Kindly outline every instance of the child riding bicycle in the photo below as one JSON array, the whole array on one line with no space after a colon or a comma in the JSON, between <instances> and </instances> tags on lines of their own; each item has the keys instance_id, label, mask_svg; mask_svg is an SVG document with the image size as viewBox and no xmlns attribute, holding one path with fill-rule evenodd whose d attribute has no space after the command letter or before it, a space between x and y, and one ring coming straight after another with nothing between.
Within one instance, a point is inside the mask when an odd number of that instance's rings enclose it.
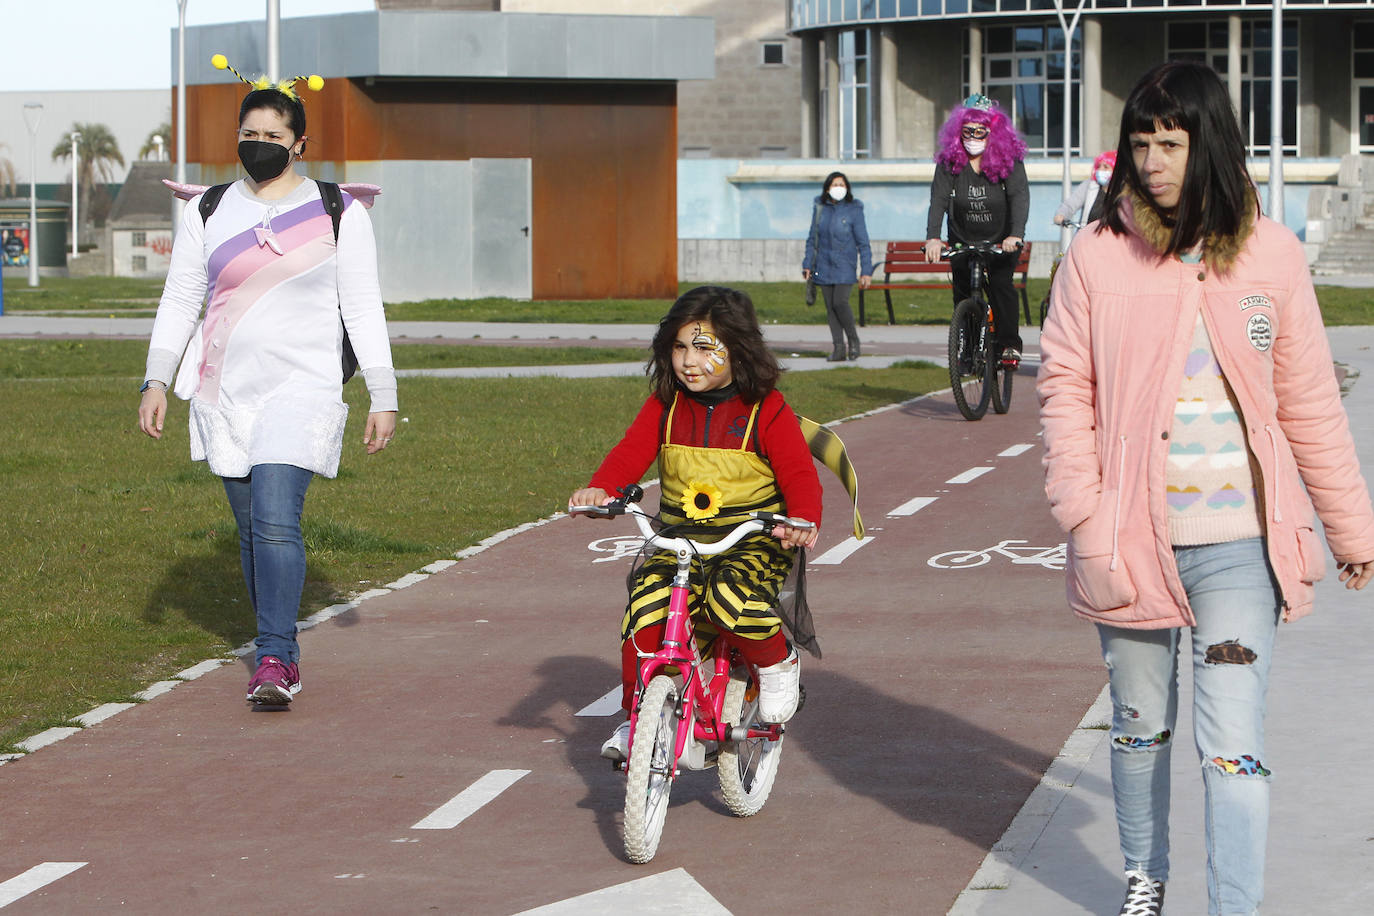
<instances>
[{"instance_id":1,"label":"child riding bicycle","mask_svg":"<svg viewBox=\"0 0 1374 916\"><path fill-rule=\"evenodd\" d=\"M815 545L821 516L821 485L798 418L775 387L782 370L764 342L751 299L742 291L705 285L684 293L661 321L653 342L649 371L652 392L619 444L608 454L586 488L573 492L568 505L607 505L621 489L640 480L657 457L661 484L660 518L672 531L703 541L712 540L713 528L723 533L755 511L776 512L815 524L804 529L782 525L747 537L726 553L703 558L692 585L698 641L710 642L725 633L746 661L759 668L759 717L766 722L787 722L799 705L799 654L782 632L785 615L805 614L804 603L788 612L778 607L780 589L798 560L799 549ZM636 569L622 623L622 706L628 713L633 702L640 652L653 652L661 643L676 559L658 551ZM621 723L602 747L601 756L620 761L628 756L630 722ZM815 652L808 619L800 625L794 617L786 622L799 644Z\"/></svg>"}]
</instances>

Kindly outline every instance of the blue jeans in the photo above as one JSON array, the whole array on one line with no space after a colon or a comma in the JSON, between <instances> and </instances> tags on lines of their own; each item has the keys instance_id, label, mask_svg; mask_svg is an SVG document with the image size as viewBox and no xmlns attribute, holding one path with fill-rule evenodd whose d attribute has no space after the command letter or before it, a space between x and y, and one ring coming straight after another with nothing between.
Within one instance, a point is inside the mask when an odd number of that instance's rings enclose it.
<instances>
[{"instance_id":1,"label":"blue jeans","mask_svg":"<svg viewBox=\"0 0 1374 916\"><path fill-rule=\"evenodd\" d=\"M306 570L306 563L301 521L306 491L313 477L313 472L292 465L265 464L255 466L246 478L223 478L225 490L238 527L242 570L257 620L256 658L260 662L264 657L273 656L288 664L296 662L299 656L296 627Z\"/></svg>"},{"instance_id":2,"label":"blue jeans","mask_svg":"<svg viewBox=\"0 0 1374 916\"><path fill-rule=\"evenodd\" d=\"M1205 836L1210 914L1253 914L1261 903L1269 803L1269 771L1263 764L1266 691L1281 599L1261 538L1174 549L1178 570L1196 620L1191 636L1194 679L1194 733L1205 789ZM1178 652L1183 629L1137 630L1098 625L1114 711L1111 732L1111 775L1121 846L1127 870L1138 869L1159 880L1168 879L1168 825L1170 794L1170 753L1178 706Z\"/></svg>"}]
</instances>

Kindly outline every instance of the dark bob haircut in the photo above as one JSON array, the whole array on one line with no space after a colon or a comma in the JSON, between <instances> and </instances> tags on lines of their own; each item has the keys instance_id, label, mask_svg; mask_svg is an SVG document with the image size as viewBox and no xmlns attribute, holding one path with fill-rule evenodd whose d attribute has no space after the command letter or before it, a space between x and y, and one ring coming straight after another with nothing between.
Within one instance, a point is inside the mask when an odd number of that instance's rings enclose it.
<instances>
[{"instance_id":1,"label":"dark bob haircut","mask_svg":"<svg viewBox=\"0 0 1374 916\"><path fill-rule=\"evenodd\" d=\"M240 126L251 111L262 109L269 109L281 114L298 141L304 136L306 128L306 117L303 104L297 99L293 99L274 87L250 91L241 102L238 122Z\"/></svg>"},{"instance_id":2,"label":"dark bob haircut","mask_svg":"<svg viewBox=\"0 0 1374 916\"><path fill-rule=\"evenodd\" d=\"M782 371L775 357L765 344L751 298L744 292L720 286L702 286L690 290L679 297L661 321L652 343L652 356L646 368L655 395L667 406L673 402L679 387L672 363L673 346L680 330L687 322L707 321L727 350L734 384L741 398L748 403L757 404L775 388Z\"/></svg>"},{"instance_id":3,"label":"dark bob haircut","mask_svg":"<svg viewBox=\"0 0 1374 916\"><path fill-rule=\"evenodd\" d=\"M1245 165L1246 149L1227 91L1214 69L1192 61L1169 61L1148 71L1138 82L1126 100L1121 121L1116 167L1108 187L1103 227L1121 235L1127 231L1117 202L1130 191L1156 209L1172 232L1164 257L1186 251L1210 236L1234 236L1257 203ZM1159 209L1143 184L1134 162L1130 134L1182 129L1188 133L1188 156L1179 201L1171 214Z\"/></svg>"},{"instance_id":4,"label":"dark bob haircut","mask_svg":"<svg viewBox=\"0 0 1374 916\"><path fill-rule=\"evenodd\" d=\"M828 193L831 185L836 178L844 180L846 189L846 194L843 200L845 202L853 201L852 186L849 180L845 174L839 171L835 171L826 176L824 181L821 194L823 202L828 203L835 203L830 198Z\"/></svg>"}]
</instances>

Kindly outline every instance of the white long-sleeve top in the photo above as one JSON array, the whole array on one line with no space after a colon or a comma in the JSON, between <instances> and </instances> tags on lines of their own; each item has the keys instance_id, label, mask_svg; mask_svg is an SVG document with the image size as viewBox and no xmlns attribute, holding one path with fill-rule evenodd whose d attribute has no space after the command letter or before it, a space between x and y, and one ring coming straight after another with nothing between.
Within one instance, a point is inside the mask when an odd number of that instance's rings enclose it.
<instances>
[{"instance_id":1,"label":"white long-sleeve top","mask_svg":"<svg viewBox=\"0 0 1374 916\"><path fill-rule=\"evenodd\" d=\"M374 234L365 208L345 191L337 243L316 182L307 179L282 200L256 198L241 179L228 189L207 224L198 213L199 196L189 203L174 243L170 267L150 341L146 378L169 383L204 308L195 391L190 400L189 421L192 459L207 461L215 475L245 477L256 464L289 463L327 477L336 476L348 407L342 400L341 353L345 325L371 396L371 411L396 410L396 385L379 286Z\"/></svg>"}]
</instances>

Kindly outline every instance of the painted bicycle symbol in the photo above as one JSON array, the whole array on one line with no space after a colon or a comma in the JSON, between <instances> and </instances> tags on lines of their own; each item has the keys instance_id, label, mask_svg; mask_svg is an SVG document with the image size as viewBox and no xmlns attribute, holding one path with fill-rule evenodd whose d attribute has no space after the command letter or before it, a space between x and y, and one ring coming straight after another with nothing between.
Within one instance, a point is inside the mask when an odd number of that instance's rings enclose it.
<instances>
[{"instance_id":1,"label":"painted bicycle symbol","mask_svg":"<svg viewBox=\"0 0 1374 916\"><path fill-rule=\"evenodd\" d=\"M644 543L643 538L635 536L627 536L622 535L602 538L590 542L587 546L590 551L609 554L593 559L594 563L608 562L632 557L639 552Z\"/></svg>"},{"instance_id":2,"label":"painted bicycle symbol","mask_svg":"<svg viewBox=\"0 0 1374 916\"><path fill-rule=\"evenodd\" d=\"M1027 546L1028 542L1024 540L1002 540L998 544L979 550L959 550L942 553L932 557L927 561L929 566L941 569L973 568L987 564L996 556L1008 557L1014 565L1038 565L1051 570L1064 570L1066 561L1066 544L1062 543L1054 547L1043 548Z\"/></svg>"}]
</instances>

